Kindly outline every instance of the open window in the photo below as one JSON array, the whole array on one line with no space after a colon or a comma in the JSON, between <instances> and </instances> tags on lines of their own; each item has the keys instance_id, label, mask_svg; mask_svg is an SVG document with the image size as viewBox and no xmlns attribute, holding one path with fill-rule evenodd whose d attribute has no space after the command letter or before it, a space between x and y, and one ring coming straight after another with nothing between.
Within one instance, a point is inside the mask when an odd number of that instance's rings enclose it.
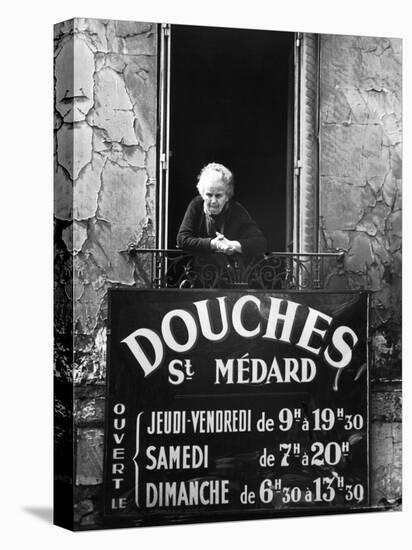
<instances>
[{"instance_id":1,"label":"open window","mask_svg":"<svg viewBox=\"0 0 412 550\"><path fill-rule=\"evenodd\" d=\"M174 25L162 25L160 49L159 135L158 248L175 248L178 229L188 203L196 194L197 175L204 165L213 161L223 163L233 171L235 178L235 196L248 210L266 236L269 250L299 253L318 251L318 232L317 113L318 50L316 36L283 32Z\"/></svg>"}]
</instances>

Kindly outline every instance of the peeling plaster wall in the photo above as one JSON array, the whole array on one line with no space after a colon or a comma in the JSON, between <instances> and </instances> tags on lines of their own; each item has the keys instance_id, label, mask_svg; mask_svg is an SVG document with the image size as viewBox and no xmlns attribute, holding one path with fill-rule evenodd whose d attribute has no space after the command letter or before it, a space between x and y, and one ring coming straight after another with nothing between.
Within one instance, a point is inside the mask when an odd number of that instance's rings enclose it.
<instances>
[{"instance_id":1,"label":"peeling plaster wall","mask_svg":"<svg viewBox=\"0 0 412 550\"><path fill-rule=\"evenodd\" d=\"M143 283L126 252L128 241L152 244L154 221L156 106L157 84L157 32L154 24L86 19L76 19L55 26L55 134L56 138L55 159L55 214L61 250L73 267L73 322L78 339L76 349L83 349L84 355L77 360L74 376L76 383L104 378L105 319L106 293L109 285L115 283L138 285Z\"/></svg>"},{"instance_id":2,"label":"peeling plaster wall","mask_svg":"<svg viewBox=\"0 0 412 550\"><path fill-rule=\"evenodd\" d=\"M371 290L371 344L372 392L372 489L373 504L394 505L398 503L401 493L401 419L399 382L401 374L401 146L401 39L321 35L320 76L320 122L319 135L320 157L320 210L321 244L322 249L338 248L345 251L344 263L327 274L327 287L332 289L363 288Z\"/></svg>"},{"instance_id":3,"label":"peeling plaster wall","mask_svg":"<svg viewBox=\"0 0 412 550\"><path fill-rule=\"evenodd\" d=\"M98 498L102 481L103 399L101 392L104 382L106 361L107 289L114 284L148 286L148 275L143 268L130 260L127 250L129 241L151 248L154 244L155 210L157 103L157 29L156 24L76 18L56 25L54 30L55 156L55 358L55 397L57 418L56 433L56 474L62 480L75 479L76 527L97 524L101 507L95 513L93 499ZM71 439L75 440L79 469L71 471ZM87 384L88 402L82 400L82 389ZM74 385L74 394L63 386L65 382Z\"/></svg>"}]
</instances>

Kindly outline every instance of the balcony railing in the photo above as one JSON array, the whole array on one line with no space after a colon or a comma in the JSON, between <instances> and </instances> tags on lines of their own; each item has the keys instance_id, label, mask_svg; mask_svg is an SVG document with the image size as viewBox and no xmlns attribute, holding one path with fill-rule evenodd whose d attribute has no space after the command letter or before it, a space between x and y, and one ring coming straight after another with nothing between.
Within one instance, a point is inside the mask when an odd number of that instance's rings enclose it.
<instances>
[{"instance_id":1,"label":"balcony railing","mask_svg":"<svg viewBox=\"0 0 412 550\"><path fill-rule=\"evenodd\" d=\"M177 249L145 249L137 248L133 245L129 245L128 250L130 255L150 277L151 287L157 288L248 288L273 290L278 289L292 290L307 289L320 289L324 287L324 274L331 269L331 262L338 264L343 261L344 252L304 253L270 252L251 261L246 260L241 256L228 256L221 254L196 255L190 252Z\"/></svg>"}]
</instances>

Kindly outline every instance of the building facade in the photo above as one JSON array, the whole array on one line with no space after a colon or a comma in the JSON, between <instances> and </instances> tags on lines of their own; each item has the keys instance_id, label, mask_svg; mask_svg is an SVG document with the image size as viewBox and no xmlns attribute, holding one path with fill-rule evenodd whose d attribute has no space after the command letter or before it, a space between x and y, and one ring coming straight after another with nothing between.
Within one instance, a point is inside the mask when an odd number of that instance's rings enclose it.
<instances>
[{"instance_id":1,"label":"building facade","mask_svg":"<svg viewBox=\"0 0 412 550\"><path fill-rule=\"evenodd\" d=\"M130 242L140 249L170 247L174 207L170 197L179 193L170 155L171 118L170 93L180 89L174 84L173 25L78 18L55 25L55 360L55 471L57 483L64 488L73 483L75 492L68 491L67 507L75 507L75 528L86 529L101 526L107 325L107 289L119 284L143 289L152 285L152 274L147 257L130 255ZM284 122L289 141L284 153L285 250L295 253L342 252L338 261L328 262L321 287L332 290L361 289L371 290L371 469L372 505L383 509L400 507L401 497L401 133L401 39L289 33L290 55L285 83L289 113ZM75 467L72 463L72 447L75 451Z\"/></svg>"}]
</instances>

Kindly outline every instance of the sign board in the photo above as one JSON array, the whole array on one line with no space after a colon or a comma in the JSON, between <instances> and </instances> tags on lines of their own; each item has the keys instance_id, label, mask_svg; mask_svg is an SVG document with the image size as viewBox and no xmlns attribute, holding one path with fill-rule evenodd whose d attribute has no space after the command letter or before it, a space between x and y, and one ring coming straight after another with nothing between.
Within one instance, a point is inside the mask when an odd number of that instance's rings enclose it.
<instances>
[{"instance_id":1,"label":"sign board","mask_svg":"<svg viewBox=\"0 0 412 550\"><path fill-rule=\"evenodd\" d=\"M217 290L156 290L112 289L109 296L109 322L105 457L105 520L128 525L221 520L335 512L369 507L368 294L364 292Z\"/></svg>"}]
</instances>

